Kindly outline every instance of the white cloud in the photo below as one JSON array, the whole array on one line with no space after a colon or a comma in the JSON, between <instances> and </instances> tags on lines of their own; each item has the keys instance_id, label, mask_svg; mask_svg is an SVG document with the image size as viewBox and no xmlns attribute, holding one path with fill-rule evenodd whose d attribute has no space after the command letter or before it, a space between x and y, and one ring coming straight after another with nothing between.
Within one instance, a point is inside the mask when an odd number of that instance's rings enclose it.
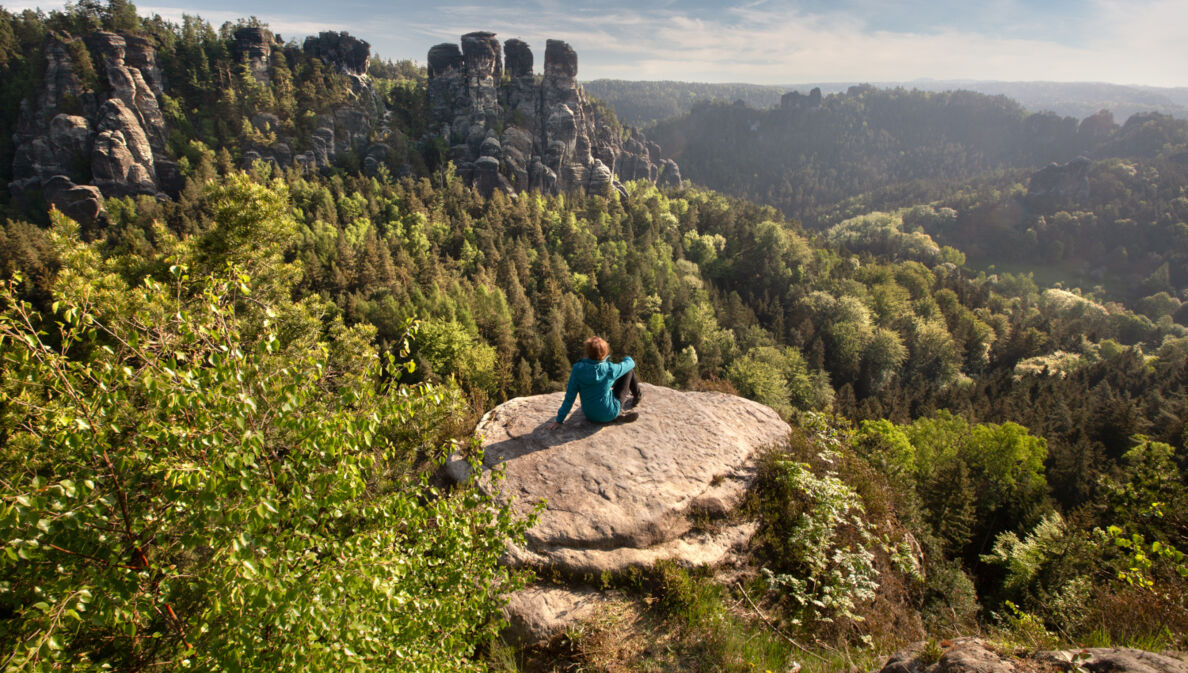
<instances>
[{"instance_id":1,"label":"white cloud","mask_svg":"<svg viewBox=\"0 0 1188 673\"><path fill-rule=\"evenodd\" d=\"M301 37L329 30L348 30L347 24L297 17L278 17L258 16L273 32L281 34L286 39ZM216 27L228 21L248 18L250 13L225 10L204 10L188 8L137 5L138 13L143 16L158 14L163 18L180 24L184 15L197 15Z\"/></svg>"},{"instance_id":2,"label":"white cloud","mask_svg":"<svg viewBox=\"0 0 1188 673\"><path fill-rule=\"evenodd\" d=\"M343 12L325 21L306 5L306 15L260 13L258 17L288 39L327 30L347 30L371 42L375 51L386 57L423 60L430 46L474 30L491 30L504 39L517 36L532 45L540 71L546 38L568 40L579 54L581 77L751 82L777 84L818 81L903 81L917 78L1023 80L1102 81L1163 86L1188 86L1188 41L1180 36L1188 20L1188 3L1183 0L1091 0L1069 7L1067 16L1054 18L1054 11L1039 13L1022 0L985 0L974 13L936 25L947 14L928 14L931 6L948 0L901 0L901 9L920 16L919 29L889 30L874 17L887 14L887 5L880 0L850 0L849 9L816 14L795 8L795 0L739 0L734 5L712 11L685 11L673 0L652 4L573 7L563 0L538 0L527 7L472 2L413 7L403 2ZM142 13L156 13L179 22L183 13L198 14L216 25L249 15L253 9L207 11L191 7L138 6ZM11 11L33 6L62 7L28 0L7 3Z\"/></svg>"},{"instance_id":3,"label":"white cloud","mask_svg":"<svg viewBox=\"0 0 1188 673\"><path fill-rule=\"evenodd\" d=\"M507 8L464 6L440 8L432 21L409 27L434 40L457 40L461 33L481 28L526 39L540 53L547 37L569 40L580 56L582 79L600 78L741 81L773 84L812 81L895 81L915 78L1086 81L1102 81L1169 86L1187 86L1188 41L1177 34L1188 21L1188 4L1180 0L1095 0L1069 19L1086 38L1078 44L1063 33L1065 25L1038 26L1027 23L1038 21L1019 0L1002 0L982 9L1016 28L1009 33L1046 36L1028 38L980 32L973 27L952 27L935 30L898 31L880 30L869 25L861 12L813 14L753 1L710 16L696 16L667 9L649 10L618 9L594 15L546 6L530 14ZM472 17L483 17L476 26Z\"/></svg>"}]
</instances>

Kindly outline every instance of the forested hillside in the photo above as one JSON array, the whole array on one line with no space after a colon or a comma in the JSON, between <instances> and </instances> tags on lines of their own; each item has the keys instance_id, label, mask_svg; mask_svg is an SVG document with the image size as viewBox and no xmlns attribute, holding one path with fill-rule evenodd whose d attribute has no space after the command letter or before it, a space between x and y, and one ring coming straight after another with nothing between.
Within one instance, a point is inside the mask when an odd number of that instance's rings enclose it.
<instances>
[{"instance_id":1,"label":"forested hillside","mask_svg":"<svg viewBox=\"0 0 1188 673\"><path fill-rule=\"evenodd\" d=\"M714 102L732 103L741 100L751 107L762 109L776 106L787 89L783 87L748 84L712 84L692 82L642 82L601 79L583 83L586 91L596 98L610 105L620 120L631 125L644 126L688 113L695 104Z\"/></svg>"},{"instance_id":2,"label":"forested hillside","mask_svg":"<svg viewBox=\"0 0 1188 673\"><path fill-rule=\"evenodd\" d=\"M890 190L845 200L826 215L825 222L839 222L839 231L878 226L874 217L847 222L849 215L885 208L884 220L929 233L937 242L962 249L972 266L1008 270L1031 270L1039 282L1086 288L1101 298L1119 300L1155 321L1167 318L1185 325L1186 316L1180 309L1187 283L1188 251L1188 169L1180 156L1167 159L1109 159L1048 169L1048 173L1062 175L1064 195L1042 193L1043 175L1022 171L1009 172L940 192L938 199L919 204L910 190L893 194Z\"/></svg>"},{"instance_id":3,"label":"forested hillside","mask_svg":"<svg viewBox=\"0 0 1188 673\"><path fill-rule=\"evenodd\" d=\"M461 179L427 128L425 75L408 63L370 63L370 75L326 66L328 42L270 42L266 79L235 45L241 26L139 19L130 5L115 3L47 14L0 12L3 137L21 126L21 103L44 87L46 44L66 44L78 77L103 93L94 67L113 40L82 40L100 28L150 40L157 50L168 141L157 156L177 163L178 188L106 195L100 217L80 227L27 191L19 199L6 190L0 244L0 498L0 654L9 670L173 670L512 670L532 658L499 645L500 598L524 579L497 561L525 526L471 485L448 489L433 475L494 402L562 388L587 336L604 335L616 356L633 355L647 383L737 393L771 406L796 428L765 460L746 512L760 523L737 597L699 572L668 566L603 582L645 596L657 611L638 629L671 638L711 671L787 666L793 640L810 643L826 671L835 652L882 652L906 641L985 628L1048 645L1064 642L1186 647L1188 564L1188 331L1182 315L1183 166L1162 158L1185 141L1183 124L1160 117L1135 117L1123 126L1030 116L1002 97L855 90L803 108L768 111L712 104L660 129L665 147L710 182L834 226L815 233L774 208L696 187L629 181L621 193L481 193ZM1092 207L1068 211L1057 199L1008 218L992 214L1027 200L1012 168L1069 159L1086 150L1133 159L1100 161L1088 169ZM1024 271L974 268L965 246L983 263L1077 260L1142 282L1142 296L1043 284ZM1144 223L1143 258L1109 265L1110 238L1086 249L1084 241L1128 220ZM547 655L561 666L593 666L596 630ZM376 113L353 145L327 142L354 112ZM308 161L268 161L277 134ZM949 182L1003 170L954 195ZM729 609L757 596L763 620ZM2 146L4 171L14 166L12 145ZM1020 239L1037 245L1008 258Z\"/></svg>"},{"instance_id":4,"label":"forested hillside","mask_svg":"<svg viewBox=\"0 0 1188 673\"><path fill-rule=\"evenodd\" d=\"M988 172L1016 168L1037 169L1050 162L1066 162L1082 154L1095 158L1168 156L1188 147L1188 122L1156 114L1137 115L1118 125L1108 112L1081 120L1048 114L1029 114L1015 101L965 91L933 93L861 86L812 102L806 97L779 108L762 111L745 106L710 104L697 107L688 115L658 124L650 134L682 167L684 177L711 188L772 205L814 227L821 223L823 211L835 203L858 194L883 190L926 201Z\"/></svg>"},{"instance_id":5,"label":"forested hillside","mask_svg":"<svg viewBox=\"0 0 1188 673\"><path fill-rule=\"evenodd\" d=\"M1156 112L1182 119L1188 118L1188 88L1145 87L1086 82L1021 82L917 79L911 81L870 83L880 89L903 89L930 92L967 91L992 96L1005 96L1018 102L1030 112L1052 112L1062 117L1071 116L1079 120L1105 109L1119 119L1127 119L1135 114ZM645 126L689 113L696 103L717 101L731 103L741 100L751 108L763 109L779 106L783 93L794 91L807 92L817 87L827 94L844 92L860 82L785 83L777 86L746 84L605 80L593 80L585 84L588 92L611 105L624 123Z\"/></svg>"}]
</instances>

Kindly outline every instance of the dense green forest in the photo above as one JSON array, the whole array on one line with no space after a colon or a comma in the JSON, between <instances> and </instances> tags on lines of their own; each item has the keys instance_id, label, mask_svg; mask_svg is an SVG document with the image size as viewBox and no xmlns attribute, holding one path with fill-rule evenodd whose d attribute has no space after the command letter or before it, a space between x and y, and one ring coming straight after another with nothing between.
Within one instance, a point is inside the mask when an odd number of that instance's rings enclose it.
<instances>
[{"instance_id":1,"label":"dense green forest","mask_svg":"<svg viewBox=\"0 0 1188 673\"><path fill-rule=\"evenodd\" d=\"M1079 120L1105 109L1121 120L1137 114L1154 112L1182 119L1188 118L1188 88L1147 87L1085 82L1021 82L919 79L904 82L873 82L869 84L881 89L903 89L927 92L967 91L992 96L1004 96L1017 101L1030 112L1051 112L1063 117L1071 116ZM741 100L750 107L761 109L780 106L782 93L792 91L807 92L817 87L827 94L843 92L860 82L786 83L778 86L749 84L613 80L605 79L585 82L587 92L612 105L621 120L632 125L645 126L690 113L696 103L719 101L729 103Z\"/></svg>"},{"instance_id":2,"label":"dense green forest","mask_svg":"<svg viewBox=\"0 0 1188 673\"><path fill-rule=\"evenodd\" d=\"M1188 280L1188 224L1188 166L1181 159L1134 159L1106 159L1089 164L1080 183L1083 193L1074 198L1038 199L1028 191L1029 171L1012 171L949 190L934 200L916 205L912 190L868 194L845 200L826 213L825 222L834 222L836 233L874 225L868 214L876 202L885 214L878 216L894 227L925 232L938 242L963 250L972 266L1008 270L1032 269L1046 285L1061 283L1090 290L1101 299L1121 301L1153 321L1172 320L1185 325L1188 317L1181 309ZM846 219L855 213L864 213L855 220Z\"/></svg>"},{"instance_id":3,"label":"dense green forest","mask_svg":"<svg viewBox=\"0 0 1188 673\"><path fill-rule=\"evenodd\" d=\"M990 172L1020 168L1037 169L1050 162L1067 162L1079 156L1145 158L1168 157L1188 148L1188 122L1155 113L1135 115L1118 126L1110 113L1096 114L1081 121L1048 113L1031 114L1010 99L964 91L938 93L856 86L845 92L824 97L820 105L802 105L764 110L724 103L697 105L690 114L657 124L649 134L680 164L685 178L717 190L775 206L814 229L822 223L825 213L836 203L860 194L886 191L915 200L905 205L928 201Z\"/></svg>"},{"instance_id":4,"label":"dense green forest","mask_svg":"<svg viewBox=\"0 0 1188 673\"><path fill-rule=\"evenodd\" d=\"M707 184L709 146L753 147L761 128L798 137L799 154L756 153L745 171L738 152L717 164L724 186L835 225L817 234L772 208L689 185L662 190L643 180L619 194L480 194L464 185L425 139L424 74L409 63L373 62L371 78L404 148L369 175L351 152L322 172L259 162L241 171L258 112L268 110L298 142L314 130L312 115L350 98L352 84L291 44L274 46L269 83L261 84L231 54L232 27L137 18L130 4L79 5L64 13L0 12L4 138L17 126L20 99L37 87L41 46L49 33L81 35L100 27L150 36L170 86L163 106L185 183L174 198L106 198L106 220L86 229L35 204L7 202L0 238L0 429L1 497L0 654L9 670L102 669L482 670L499 666L500 598L525 579L496 562L524 526L473 487L447 489L434 477L436 464L467 437L479 415L507 397L558 390L591 333L635 358L647 383L737 393L768 404L794 423L793 437L765 458L749 511L760 521L752 562L763 570L748 587L788 632L831 647L889 648L905 640L990 626L1037 641L1183 646L1188 627L1188 449L1188 334L1182 307L1183 168L1154 158L1183 142L1184 128L1162 117L1139 118L1092 140L1092 148L1127 158L1092 165L1093 207L990 219L1025 196L1009 172L948 192L947 181L1078 154L1090 142L1075 121L1029 117L1005 98L854 90L813 110L758 110L710 104L671 126L661 141ZM694 572L663 566L633 590L654 592L673 631L722 657L718 670L747 670L724 632L767 633L724 612L722 590ZM1092 287L1041 285L1021 265L1071 259L1141 278L1142 292L1119 303ZM1129 217L1149 240L1126 245L1163 254L1109 266L1110 238L1099 251L1075 247ZM694 124L709 143L680 150L677 124ZM1006 254L1031 235L1034 258ZM1011 260L1018 270L973 268L966 247L981 266ZM988 220L1004 230L1000 241L984 236ZM901 194L871 191L908 181Z\"/></svg>"},{"instance_id":5,"label":"dense green forest","mask_svg":"<svg viewBox=\"0 0 1188 673\"><path fill-rule=\"evenodd\" d=\"M896 85L930 91L966 89L990 95L1004 95L1018 101L1028 109L1035 112L1050 111L1063 116L1070 116L1080 119L1091 116L1105 108L1121 120L1137 114L1155 112L1183 119L1188 118L1188 87L1155 87L1113 84L1099 82L985 81L922 79Z\"/></svg>"},{"instance_id":6,"label":"dense green forest","mask_svg":"<svg viewBox=\"0 0 1188 673\"><path fill-rule=\"evenodd\" d=\"M582 83L587 93L611 106L620 122L640 127L688 113L696 103L722 102L731 103L741 100L753 108L768 108L778 106L782 95L788 90L784 87L746 84L653 81L647 82L601 79Z\"/></svg>"}]
</instances>

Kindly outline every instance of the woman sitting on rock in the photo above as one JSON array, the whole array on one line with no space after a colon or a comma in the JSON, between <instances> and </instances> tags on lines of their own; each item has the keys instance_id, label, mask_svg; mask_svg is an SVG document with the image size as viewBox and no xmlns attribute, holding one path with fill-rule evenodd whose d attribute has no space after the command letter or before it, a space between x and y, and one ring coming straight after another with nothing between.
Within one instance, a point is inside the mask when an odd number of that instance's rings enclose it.
<instances>
[{"instance_id":1,"label":"woman sitting on rock","mask_svg":"<svg viewBox=\"0 0 1188 673\"><path fill-rule=\"evenodd\" d=\"M603 423L618 420L625 422L634 421L638 416L637 412L624 410L634 408L640 404L642 394L633 359L628 355L618 364L608 362L609 344L601 337L592 337L584 343L585 357L573 365L568 381L566 394L555 420L549 423L548 427L553 430L561 425L570 411L576 396L580 394L582 412L589 420ZM627 392L633 396L628 406Z\"/></svg>"}]
</instances>

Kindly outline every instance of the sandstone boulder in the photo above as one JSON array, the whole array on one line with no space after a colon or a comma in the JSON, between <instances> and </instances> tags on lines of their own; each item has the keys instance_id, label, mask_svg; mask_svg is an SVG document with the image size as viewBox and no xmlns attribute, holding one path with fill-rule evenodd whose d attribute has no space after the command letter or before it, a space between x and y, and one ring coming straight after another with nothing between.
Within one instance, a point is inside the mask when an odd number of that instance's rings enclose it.
<instances>
[{"instance_id":1,"label":"sandstone boulder","mask_svg":"<svg viewBox=\"0 0 1188 673\"><path fill-rule=\"evenodd\" d=\"M1082 658L1079 664L1092 673L1188 673L1188 662L1169 656L1131 648L1088 648L1090 649L1055 652L1039 652L1035 658L1041 662L1050 663L1059 668L1068 669L1067 663L1069 659L1078 655Z\"/></svg>"},{"instance_id":2,"label":"sandstone boulder","mask_svg":"<svg viewBox=\"0 0 1188 673\"><path fill-rule=\"evenodd\" d=\"M1073 671L1078 666L1093 673L1188 673L1188 663L1172 657L1129 648L1093 648L1085 650L1046 652L1018 656L1000 651L979 638L958 638L940 642L944 653L935 661L925 657L923 643L917 643L890 657L879 673L1014 673L1018 671Z\"/></svg>"},{"instance_id":3,"label":"sandstone boulder","mask_svg":"<svg viewBox=\"0 0 1188 673\"><path fill-rule=\"evenodd\" d=\"M512 38L506 41L504 45L505 65L510 77L517 78L526 76L531 77L533 73L534 57L528 44L520 40Z\"/></svg>"},{"instance_id":4,"label":"sandstone boulder","mask_svg":"<svg viewBox=\"0 0 1188 673\"><path fill-rule=\"evenodd\" d=\"M68 217L86 226L95 225L106 214L102 195L98 188L90 185L77 185L65 176L58 175L50 178L44 185L44 191L47 201Z\"/></svg>"},{"instance_id":5,"label":"sandstone boulder","mask_svg":"<svg viewBox=\"0 0 1188 673\"><path fill-rule=\"evenodd\" d=\"M319 59L325 64L347 74L360 76L367 73L370 57L370 46L368 42L352 36L345 32L323 31L317 37L309 36L304 41L303 50L306 54Z\"/></svg>"},{"instance_id":6,"label":"sandstone boulder","mask_svg":"<svg viewBox=\"0 0 1188 673\"><path fill-rule=\"evenodd\" d=\"M605 600L601 593L590 589L571 590L563 587L538 585L528 587L511 595L506 611L509 623L507 635L517 642L532 644L545 642L568 627L596 616L604 606Z\"/></svg>"},{"instance_id":7,"label":"sandstone boulder","mask_svg":"<svg viewBox=\"0 0 1188 673\"><path fill-rule=\"evenodd\" d=\"M577 55L570 45L563 41L549 39L546 43L545 68L545 76L562 80L576 77L578 65Z\"/></svg>"},{"instance_id":8,"label":"sandstone boulder","mask_svg":"<svg viewBox=\"0 0 1188 673\"><path fill-rule=\"evenodd\" d=\"M657 183L662 186L680 186L682 179L680 169L676 162L671 159L666 159L662 162L660 171L657 179Z\"/></svg>"},{"instance_id":9,"label":"sandstone boulder","mask_svg":"<svg viewBox=\"0 0 1188 673\"><path fill-rule=\"evenodd\" d=\"M584 576L648 565L665 557L711 565L721 559L733 544L746 541L748 525L704 528L704 523L720 518L741 500L754 475L755 457L761 448L780 442L791 429L773 410L755 402L723 393L683 392L645 384L639 419L633 423L596 424L583 417L579 405L560 429L549 431L544 425L554 417L563 397L563 392L510 400L485 415L475 431L483 437L483 467L502 466L506 478L497 485L498 497L512 500L517 511L527 516L541 500L547 505L526 537L526 548L513 550L511 562L550 569L572 576ZM460 481L469 477L469 465L459 458L446 466L450 476Z\"/></svg>"},{"instance_id":10,"label":"sandstone boulder","mask_svg":"<svg viewBox=\"0 0 1188 673\"><path fill-rule=\"evenodd\" d=\"M542 500L545 504L522 546L513 546L505 560L513 566L534 568L543 575L568 577L577 587L583 582L668 559L688 566L717 565L750 540L755 523L731 521L725 517L738 506L753 479L759 450L784 440L791 428L771 409L750 400L721 393L680 391L643 384L643 400L634 423L596 424L584 418L579 403L561 428L551 431L544 426L555 417L564 393L512 399L485 415L475 430L482 438L481 486L510 502L518 513L527 516ZM508 610L513 636L525 642L540 642L596 612L601 600L596 592L580 588L534 586L512 595ZM446 467L447 474L460 483L473 477L470 464L457 455ZM491 470L499 466L503 479L491 480Z\"/></svg>"},{"instance_id":11,"label":"sandstone boulder","mask_svg":"<svg viewBox=\"0 0 1188 673\"><path fill-rule=\"evenodd\" d=\"M157 190L155 167L151 144L135 113L121 99L113 98L107 101L100 110L97 128L98 134L94 141L92 153L92 169L95 184L108 196L124 196L138 194L154 194Z\"/></svg>"},{"instance_id":12,"label":"sandstone boulder","mask_svg":"<svg viewBox=\"0 0 1188 673\"><path fill-rule=\"evenodd\" d=\"M137 36L124 36L126 47L125 60L127 65L139 71L156 96L160 96L164 87L164 78L156 59L155 48L148 38Z\"/></svg>"}]
</instances>

